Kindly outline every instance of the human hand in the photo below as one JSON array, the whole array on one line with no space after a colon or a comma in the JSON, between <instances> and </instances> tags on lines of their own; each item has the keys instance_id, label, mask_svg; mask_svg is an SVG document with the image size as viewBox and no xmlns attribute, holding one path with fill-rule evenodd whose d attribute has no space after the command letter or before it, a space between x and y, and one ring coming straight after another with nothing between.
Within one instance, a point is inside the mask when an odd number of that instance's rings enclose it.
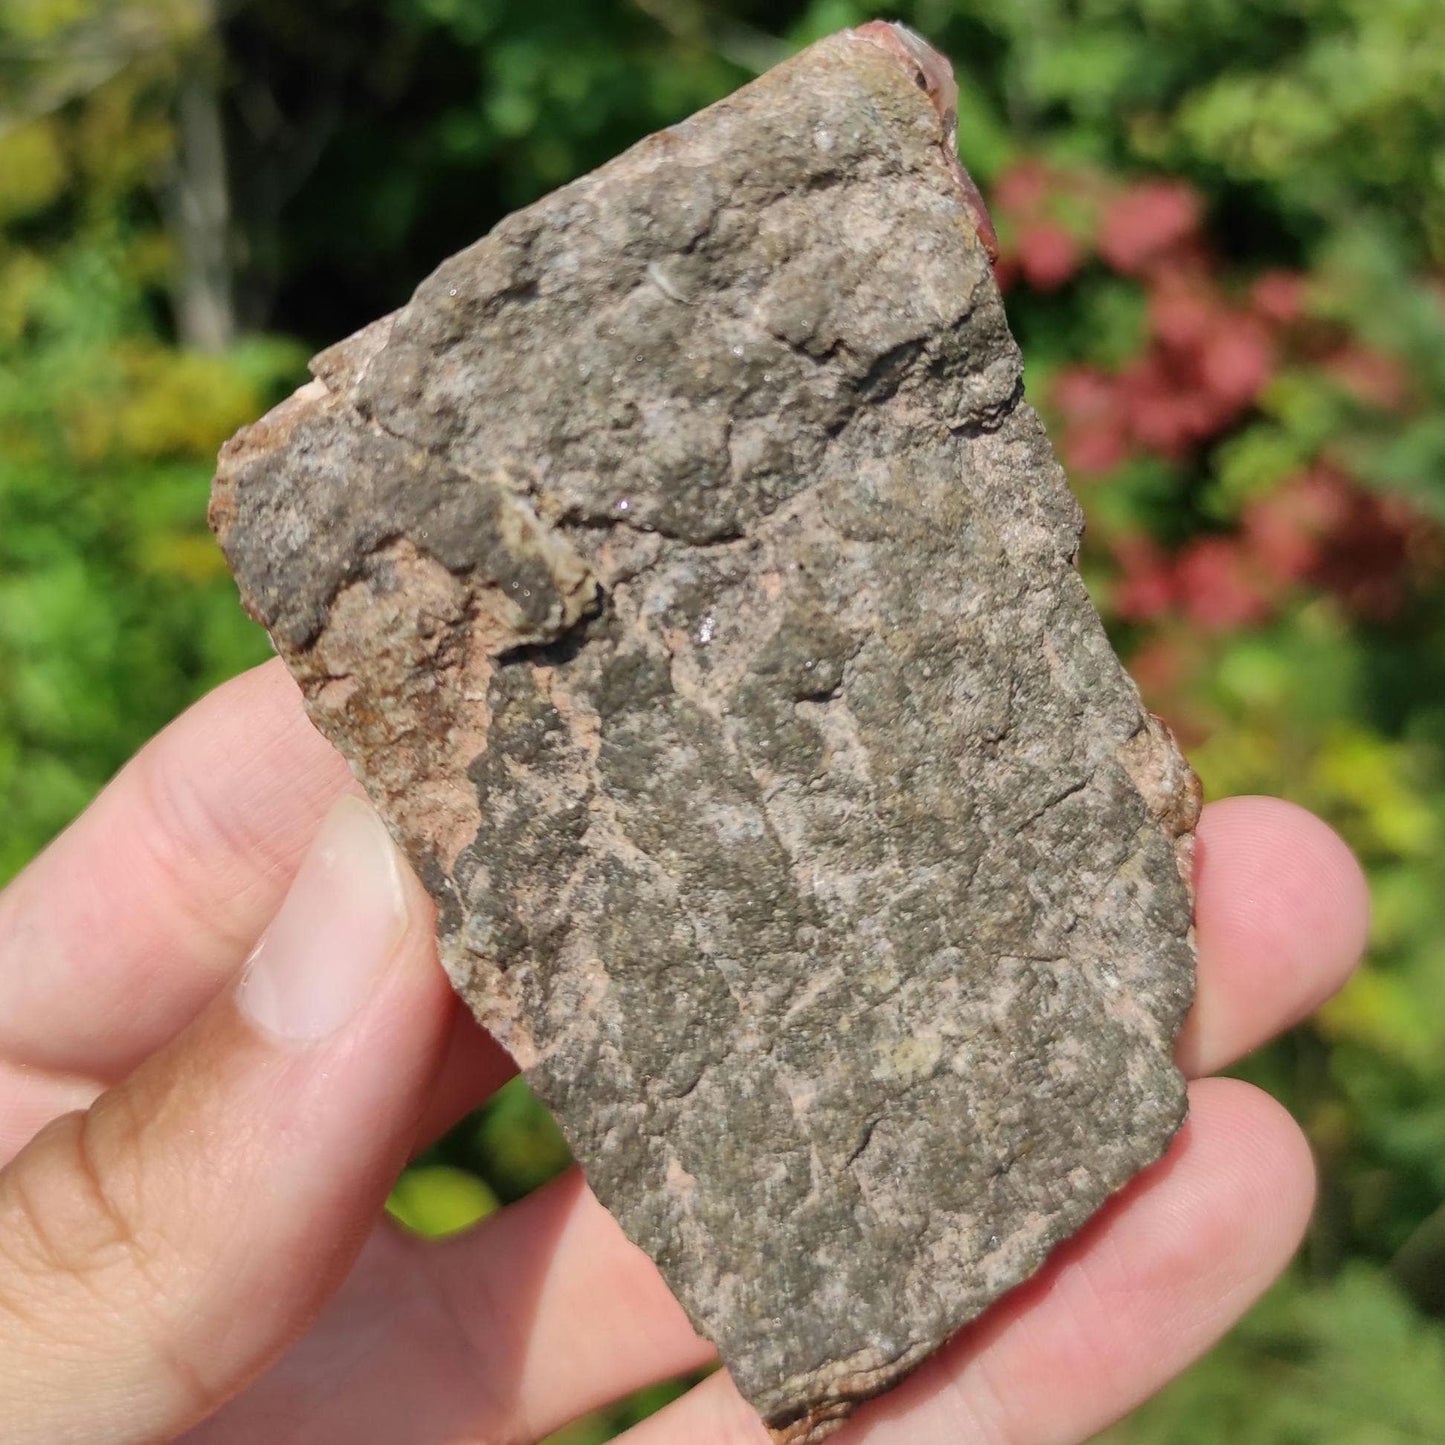
<instances>
[{"instance_id":1,"label":"human hand","mask_svg":"<svg viewBox=\"0 0 1445 1445\"><path fill-rule=\"evenodd\" d=\"M513 1065L455 1001L435 960L430 905L367 807L350 799L350 774L305 720L295 687L274 662L216 690L136 756L86 814L0 896L0 1439L7 1445L164 1441L380 1445L537 1440L580 1413L711 1358L651 1265L593 1199L575 1170L454 1240L433 1245L404 1235L381 1212L400 1165L503 1082ZM1346 978L1362 947L1368 905L1358 866L1327 827L1284 802L1240 798L1207 807L1198 835L1199 998L1179 1044L1180 1063L1191 1076L1191 1117L1168 1153L1019 1288L892 1393L861 1409L837 1445L1079 1441L1123 1413L1208 1347L1279 1272L1299 1241L1312 1201L1313 1165L1301 1132L1273 1100L1242 1082L1204 1078L1307 1013ZM720 1373L628 1434L629 1445L765 1445L766 1432Z\"/></svg>"}]
</instances>

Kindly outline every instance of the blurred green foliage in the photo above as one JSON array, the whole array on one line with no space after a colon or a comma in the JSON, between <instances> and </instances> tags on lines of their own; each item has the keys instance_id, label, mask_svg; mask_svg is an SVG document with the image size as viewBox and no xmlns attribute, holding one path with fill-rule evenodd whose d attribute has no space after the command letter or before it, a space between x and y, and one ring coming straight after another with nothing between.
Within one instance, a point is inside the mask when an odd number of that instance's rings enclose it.
<instances>
[{"instance_id":1,"label":"blurred green foliage","mask_svg":"<svg viewBox=\"0 0 1445 1445\"><path fill-rule=\"evenodd\" d=\"M1369 968L1315 1019L1244 1067L1302 1119L1322 1166L1321 1203L1307 1249L1289 1275L1209 1359L1108 1435L1119 1442L1439 1440L1445 1415L1445 1290L1445 586L1445 7L1425 0L916 0L893 9L961 61L961 150L995 205L1011 317L1026 354L1030 392L1047 413L1090 520L1084 572L1149 700L1183 735L1212 795L1257 789L1292 797L1334 822L1367 863L1376 906ZM203 521L210 465L218 444L302 377L305 354L402 300L427 269L504 213L725 92L811 38L871 16L849 0L550 0L251 0L217 11L205 0L12 0L0 10L0 809L0 880L22 866L143 740L198 693L266 654L265 640L243 617ZM390 1207L409 1228L447 1234L532 1189L566 1163L566 1144L522 1086L509 1085L400 1183ZM224 120L226 292L242 338L220 349L190 345L176 299L195 272L197 239L174 200L187 182L187 101L198 83ZM566 1432L570 1445L599 1441L671 1396L668 1386Z\"/></svg>"},{"instance_id":2,"label":"blurred green foliage","mask_svg":"<svg viewBox=\"0 0 1445 1445\"><path fill-rule=\"evenodd\" d=\"M465 1230L495 1211L499 1203L494 1192L474 1170L430 1163L413 1165L397 1182L387 1202L387 1211L410 1231L429 1239L440 1239Z\"/></svg>"}]
</instances>

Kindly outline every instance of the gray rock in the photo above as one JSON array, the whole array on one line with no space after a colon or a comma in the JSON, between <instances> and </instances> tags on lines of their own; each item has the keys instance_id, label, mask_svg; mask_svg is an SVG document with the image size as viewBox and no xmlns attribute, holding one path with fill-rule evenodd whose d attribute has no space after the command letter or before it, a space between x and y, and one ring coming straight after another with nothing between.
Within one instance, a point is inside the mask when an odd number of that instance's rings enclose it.
<instances>
[{"instance_id":1,"label":"gray rock","mask_svg":"<svg viewBox=\"0 0 1445 1445\"><path fill-rule=\"evenodd\" d=\"M1115 658L1073 565L1081 517L1021 386L1021 367L986 255L987 226L953 157L943 62L876 26L823 41L735 95L507 220L423 281L409 305L316 358L314 381L226 447L212 517L244 594L303 686L314 722L345 753L437 902L440 953L456 986L555 1112L598 1195L657 1265L780 1441L817 1441L1037 1266L1171 1139L1186 1106L1171 1048L1193 992L1189 852L1198 784Z\"/></svg>"}]
</instances>

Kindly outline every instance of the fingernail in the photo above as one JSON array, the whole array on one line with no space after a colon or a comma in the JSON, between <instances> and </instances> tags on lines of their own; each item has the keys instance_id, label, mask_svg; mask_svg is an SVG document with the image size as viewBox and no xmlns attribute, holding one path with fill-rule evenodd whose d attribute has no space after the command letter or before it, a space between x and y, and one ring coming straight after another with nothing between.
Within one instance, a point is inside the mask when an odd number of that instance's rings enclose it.
<instances>
[{"instance_id":1,"label":"fingernail","mask_svg":"<svg viewBox=\"0 0 1445 1445\"><path fill-rule=\"evenodd\" d=\"M340 799L324 821L278 913L248 961L236 995L239 1008L264 1031L289 1041L312 1042L333 1035L362 1008L396 949L408 921L398 854L380 819L370 806L352 795Z\"/></svg>"}]
</instances>

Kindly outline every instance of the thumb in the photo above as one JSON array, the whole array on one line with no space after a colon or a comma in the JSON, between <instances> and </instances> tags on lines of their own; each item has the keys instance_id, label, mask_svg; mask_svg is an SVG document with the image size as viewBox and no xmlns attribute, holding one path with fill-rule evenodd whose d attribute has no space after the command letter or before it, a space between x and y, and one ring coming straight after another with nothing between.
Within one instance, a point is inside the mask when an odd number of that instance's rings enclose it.
<instances>
[{"instance_id":1,"label":"thumb","mask_svg":"<svg viewBox=\"0 0 1445 1445\"><path fill-rule=\"evenodd\" d=\"M451 1000L431 945L431 907L369 806L348 796L329 815L235 992L219 999L176 1039L90 1108L49 1124L0 1174L0 1387L7 1444L154 1441L178 1434L234 1394L303 1331L350 1267L401 1165L443 1053Z\"/></svg>"}]
</instances>

